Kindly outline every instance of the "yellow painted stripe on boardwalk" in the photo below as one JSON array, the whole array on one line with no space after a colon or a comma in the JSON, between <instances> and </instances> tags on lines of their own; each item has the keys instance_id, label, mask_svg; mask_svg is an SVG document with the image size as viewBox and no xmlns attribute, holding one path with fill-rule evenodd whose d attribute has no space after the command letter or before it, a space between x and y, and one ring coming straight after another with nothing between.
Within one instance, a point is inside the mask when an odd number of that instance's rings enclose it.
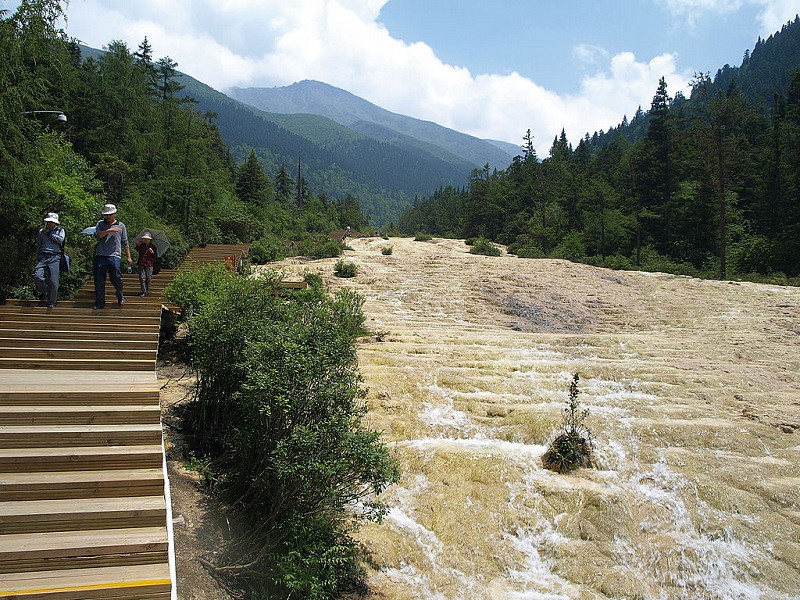
<instances>
[{"instance_id":1,"label":"yellow painted stripe on boardwalk","mask_svg":"<svg viewBox=\"0 0 800 600\"><path fill-rule=\"evenodd\" d=\"M18 596L28 594L54 593L59 592L100 590L104 589L146 587L146 586L163 585L171 584L171 579L167 578L165 579L142 580L127 582L113 582L101 584L65 586L9 591L0 590L0 594L7 596Z\"/></svg>"}]
</instances>

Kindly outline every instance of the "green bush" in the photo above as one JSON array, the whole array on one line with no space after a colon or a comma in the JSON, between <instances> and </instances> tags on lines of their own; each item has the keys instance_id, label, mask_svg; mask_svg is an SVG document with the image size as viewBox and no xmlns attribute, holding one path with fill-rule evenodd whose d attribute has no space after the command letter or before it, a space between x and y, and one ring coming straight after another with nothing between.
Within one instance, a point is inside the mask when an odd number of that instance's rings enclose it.
<instances>
[{"instance_id":1,"label":"green bush","mask_svg":"<svg viewBox=\"0 0 800 600\"><path fill-rule=\"evenodd\" d=\"M472 254L491 256L499 256L503 253L501 248L500 248L488 240L480 237L476 238L469 252Z\"/></svg>"},{"instance_id":2,"label":"green bush","mask_svg":"<svg viewBox=\"0 0 800 600\"><path fill-rule=\"evenodd\" d=\"M385 246L381 248L381 251L382 255L392 255L393 251L393 247L391 246Z\"/></svg>"},{"instance_id":3,"label":"green bush","mask_svg":"<svg viewBox=\"0 0 800 600\"><path fill-rule=\"evenodd\" d=\"M414 238L414 241L428 241L432 240L432 236L429 234L425 232L417 232Z\"/></svg>"},{"instance_id":4,"label":"green bush","mask_svg":"<svg viewBox=\"0 0 800 600\"><path fill-rule=\"evenodd\" d=\"M304 274L304 281L313 289L324 289L324 284L321 276L317 274L308 272Z\"/></svg>"},{"instance_id":5,"label":"green bush","mask_svg":"<svg viewBox=\"0 0 800 600\"><path fill-rule=\"evenodd\" d=\"M238 277L236 273L227 269L223 263L211 263L195 268L190 268L179 271L174 278L165 288L164 296L167 301L184 309L199 311L222 289L229 284L231 279Z\"/></svg>"},{"instance_id":6,"label":"green bush","mask_svg":"<svg viewBox=\"0 0 800 600\"><path fill-rule=\"evenodd\" d=\"M332 238L314 238L308 237L300 242L295 248L294 254L298 255L307 256L313 259L335 258L341 256L343 249L342 245L340 241Z\"/></svg>"},{"instance_id":7,"label":"green bush","mask_svg":"<svg viewBox=\"0 0 800 600\"><path fill-rule=\"evenodd\" d=\"M564 259L575 262L580 262L586 255L586 248L582 234L576 231L572 231L565 235L561 242L558 244L551 254L552 258Z\"/></svg>"},{"instance_id":8,"label":"green bush","mask_svg":"<svg viewBox=\"0 0 800 600\"><path fill-rule=\"evenodd\" d=\"M545 254L538 245L529 245L527 246L520 247L515 250L515 254L520 258L544 258L547 256Z\"/></svg>"},{"instance_id":9,"label":"green bush","mask_svg":"<svg viewBox=\"0 0 800 600\"><path fill-rule=\"evenodd\" d=\"M592 441L591 432L585 427L585 421L588 416L588 409L582 409L578 397L578 388L579 376L576 372L570 384L567 405L563 412L563 419L560 431L548 446L547 450L542 457L543 467L561 473L567 472L580 467L587 467L592 465Z\"/></svg>"},{"instance_id":10,"label":"green bush","mask_svg":"<svg viewBox=\"0 0 800 600\"><path fill-rule=\"evenodd\" d=\"M466 246L473 246L475 242L478 239L475 237L469 237L471 238L466 238L464 242Z\"/></svg>"},{"instance_id":11,"label":"green bush","mask_svg":"<svg viewBox=\"0 0 800 600\"><path fill-rule=\"evenodd\" d=\"M349 278L357 276L357 267L355 263L347 261L340 259L335 263L334 270L334 274L338 277L345 278Z\"/></svg>"},{"instance_id":12,"label":"green bush","mask_svg":"<svg viewBox=\"0 0 800 600\"><path fill-rule=\"evenodd\" d=\"M287 590L281 597L335 598L362 585L361 550L351 536L359 522L380 520L388 508L375 498L399 478L397 466L377 433L361 425L367 410L356 359L355 340L363 326L362 298L350 290L329 298L323 288L312 288L282 296L276 279L261 281L237 277L216 279L220 286L203 296L202 310L189 321L188 340L198 378L195 400L185 410L184 423L195 453L212 469L217 488L248 526L247 542L226 548L227 561L246 567L230 567L241 583L255 589L278 585Z\"/></svg>"},{"instance_id":13,"label":"green bush","mask_svg":"<svg viewBox=\"0 0 800 600\"><path fill-rule=\"evenodd\" d=\"M251 245L249 253L249 257L252 263L257 264L264 264L269 262L273 262L281 260L286 257L286 249L284 245L278 238L262 238Z\"/></svg>"}]
</instances>

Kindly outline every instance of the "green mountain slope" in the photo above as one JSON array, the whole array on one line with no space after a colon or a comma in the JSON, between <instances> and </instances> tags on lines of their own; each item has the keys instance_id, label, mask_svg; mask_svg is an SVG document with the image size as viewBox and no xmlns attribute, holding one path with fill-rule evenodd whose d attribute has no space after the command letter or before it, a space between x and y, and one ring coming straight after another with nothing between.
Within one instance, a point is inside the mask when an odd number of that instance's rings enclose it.
<instances>
[{"instance_id":1,"label":"green mountain slope","mask_svg":"<svg viewBox=\"0 0 800 600\"><path fill-rule=\"evenodd\" d=\"M432 122L420 120L388 111L346 91L321 82L305 80L286 87L272 88L232 88L226 92L232 97L262 110L275 113L309 113L325 116L349 127L358 122L374 123L403 135L441 148L475 166L482 166L487 162L495 168L505 168L515 154L490 142L452 130Z\"/></svg>"}]
</instances>

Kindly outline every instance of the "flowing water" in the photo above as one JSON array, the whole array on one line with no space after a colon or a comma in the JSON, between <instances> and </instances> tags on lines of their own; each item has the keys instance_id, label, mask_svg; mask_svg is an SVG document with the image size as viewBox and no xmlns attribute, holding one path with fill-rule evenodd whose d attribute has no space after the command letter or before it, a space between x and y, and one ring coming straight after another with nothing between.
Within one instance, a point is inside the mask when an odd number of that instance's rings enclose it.
<instances>
[{"instance_id":1,"label":"flowing water","mask_svg":"<svg viewBox=\"0 0 800 600\"><path fill-rule=\"evenodd\" d=\"M462 242L441 240L430 243L372 238L352 241L347 258L359 264L359 275L350 281L331 278L332 262L289 260L281 266L288 271L317 271L335 285L354 288L364 295L369 327L382 334L361 344L358 359L369 391L369 425L381 429L403 468L402 481L385 495L391 509L383 524L366 526L358 536L371 552L368 570L374 598L568 600L596 598L782 600L800 598L800 290L751 284L704 281L669 275L610 271L561 261L472 256ZM589 409L588 425L596 442L596 467L561 476L541 468L541 456L559 423L573 373L580 373L580 402ZM395 252L385 257L379 248L391 244Z\"/></svg>"}]
</instances>

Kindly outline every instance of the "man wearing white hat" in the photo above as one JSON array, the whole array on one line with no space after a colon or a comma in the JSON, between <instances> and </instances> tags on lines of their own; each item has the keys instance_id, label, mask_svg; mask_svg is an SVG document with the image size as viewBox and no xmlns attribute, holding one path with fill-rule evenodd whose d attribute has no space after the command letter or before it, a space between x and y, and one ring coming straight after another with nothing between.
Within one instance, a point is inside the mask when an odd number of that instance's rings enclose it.
<instances>
[{"instance_id":1,"label":"man wearing white hat","mask_svg":"<svg viewBox=\"0 0 800 600\"><path fill-rule=\"evenodd\" d=\"M44 219L45 226L38 233L35 247L37 260L33 276L36 287L41 297L47 304L47 308L52 308L56 304L60 278L60 258L65 238L65 231L60 225L58 214L49 212Z\"/></svg>"},{"instance_id":2,"label":"man wearing white hat","mask_svg":"<svg viewBox=\"0 0 800 600\"><path fill-rule=\"evenodd\" d=\"M93 268L95 295L94 309L101 309L105 307L105 285L107 272L116 292L117 301L120 306L124 304L122 276L120 267L122 248L125 252L128 266L132 264L126 226L116 219L117 207L112 204L105 204L102 211L103 219L97 223L94 236L98 241L94 251Z\"/></svg>"}]
</instances>

